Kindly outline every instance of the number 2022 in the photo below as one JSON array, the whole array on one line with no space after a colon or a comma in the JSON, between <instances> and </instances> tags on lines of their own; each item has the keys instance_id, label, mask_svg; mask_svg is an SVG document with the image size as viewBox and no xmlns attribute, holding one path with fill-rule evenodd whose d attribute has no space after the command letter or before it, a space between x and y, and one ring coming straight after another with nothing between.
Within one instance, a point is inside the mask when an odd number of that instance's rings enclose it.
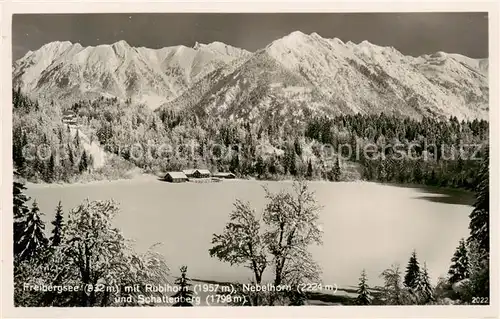
<instances>
[{"instance_id":1,"label":"number 2022","mask_svg":"<svg viewBox=\"0 0 500 319\"><path fill-rule=\"evenodd\" d=\"M489 302L488 297L473 297L472 300L472 304L489 304Z\"/></svg>"}]
</instances>

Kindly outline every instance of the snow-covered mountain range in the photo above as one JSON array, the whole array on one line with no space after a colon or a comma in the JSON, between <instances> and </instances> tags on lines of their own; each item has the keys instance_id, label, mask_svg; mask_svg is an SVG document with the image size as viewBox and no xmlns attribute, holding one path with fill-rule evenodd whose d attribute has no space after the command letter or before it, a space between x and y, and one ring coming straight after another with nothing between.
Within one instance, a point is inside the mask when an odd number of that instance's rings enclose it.
<instances>
[{"instance_id":1,"label":"snow-covered mountain range","mask_svg":"<svg viewBox=\"0 0 500 319\"><path fill-rule=\"evenodd\" d=\"M394 48L378 46L365 41L358 44L323 38L315 33L309 35L296 31L253 53L218 42L207 44L196 43L193 47L177 46L159 49L135 48L122 41L109 45L86 47L68 42L52 42L16 61L13 67L13 84L32 96L60 101L94 98L103 95L143 102L154 108L193 109L201 114L233 118L262 119L287 116L299 121L305 116L313 114L330 115L341 113L390 113L418 118L424 115L443 117L456 116L460 119L488 118L488 59L473 59L462 55L439 52L418 57L405 56Z\"/></svg>"},{"instance_id":2,"label":"snow-covered mountain range","mask_svg":"<svg viewBox=\"0 0 500 319\"><path fill-rule=\"evenodd\" d=\"M219 42L207 44L197 44L192 48L181 46L168 47L156 50L142 47L134 48L124 41L120 41L113 44L86 47L66 41L48 43L36 51L30 52L14 63L13 84L26 93L55 100L94 98L102 95L124 99L131 98L136 101L141 101L155 107L176 97L210 72L250 55L247 51L232 47Z\"/></svg>"}]
</instances>

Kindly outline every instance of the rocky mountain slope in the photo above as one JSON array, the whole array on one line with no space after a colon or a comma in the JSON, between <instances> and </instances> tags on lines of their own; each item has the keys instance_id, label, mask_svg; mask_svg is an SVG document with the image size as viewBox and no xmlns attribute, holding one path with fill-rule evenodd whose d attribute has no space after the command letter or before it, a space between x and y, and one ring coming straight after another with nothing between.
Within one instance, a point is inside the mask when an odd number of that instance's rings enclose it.
<instances>
[{"instance_id":1,"label":"rocky mountain slope","mask_svg":"<svg viewBox=\"0 0 500 319\"><path fill-rule=\"evenodd\" d=\"M246 51L217 42L206 44L196 44L194 48L182 46L167 47L162 49L136 48L130 46L123 40L110 45L101 45L94 47L86 47L66 41L48 43L35 52L29 52L14 64L13 75L13 84L33 96L61 101L69 100L90 99L101 96L114 97L121 99L130 98L135 101L146 103L153 108L176 97L209 72L218 69L250 54Z\"/></svg>"},{"instance_id":2,"label":"rocky mountain slope","mask_svg":"<svg viewBox=\"0 0 500 319\"><path fill-rule=\"evenodd\" d=\"M282 117L292 121L301 121L305 116L361 113L366 114L383 112L420 118L424 116L443 117L456 116L460 119L488 118L488 59L472 59L461 55L439 52L418 57L405 56L392 47L381 47L365 41L358 44L323 38L315 33L309 35L296 31L253 53L218 42L207 44L197 44L192 48L181 46L159 49L133 48L123 41L113 44L86 48L67 42L53 42L15 62L13 73L14 85L20 85L22 90L36 96L60 100L88 98L104 95L144 102L153 108L192 109L201 115L250 120L276 120Z\"/></svg>"},{"instance_id":3,"label":"rocky mountain slope","mask_svg":"<svg viewBox=\"0 0 500 319\"><path fill-rule=\"evenodd\" d=\"M359 44L345 43L338 39L325 39L314 33L310 35L294 32L257 52L241 66L228 75L211 78L212 83L203 85L205 91L195 87L164 107L194 107L202 114L250 119L262 119L293 115L294 120L299 121L305 116L316 114L387 113L414 117L431 116L443 117L456 116L460 119L487 118L488 110L488 59L477 60L456 54L439 53L417 57L405 56L392 47L381 47L365 41Z\"/></svg>"}]
</instances>

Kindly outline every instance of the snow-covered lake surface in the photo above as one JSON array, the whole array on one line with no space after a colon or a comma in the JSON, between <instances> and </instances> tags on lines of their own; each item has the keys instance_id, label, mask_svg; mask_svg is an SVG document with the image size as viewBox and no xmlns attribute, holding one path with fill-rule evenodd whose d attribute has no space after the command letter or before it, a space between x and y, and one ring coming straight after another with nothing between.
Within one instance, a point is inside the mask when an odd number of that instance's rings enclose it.
<instances>
[{"instance_id":1,"label":"snow-covered lake surface","mask_svg":"<svg viewBox=\"0 0 500 319\"><path fill-rule=\"evenodd\" d=\"M365 267L370 286L381 284L380 273L394 263L400 263L403 271L412 250L416 249L419 260L427 263L433 283L441 275L446 274L450 260L460 239L468 235L468 215L471 210L472 195L466 192L383 185L364 182L331 183L325 182L310 182L310 188L315 191L319 203L324 207L321 213L322 226L324 230L323 245L319 247L311 247L311 252L323 270L322 279L324 285L336 284L342 287L356 285L361 271ZM233 181L226 180L221 183L193 183L171 184L152 179L146 179L67 185L28 185L27 193L32 199L36 199L47 221L52 220L57 203L60 199L66 211L76 206L85 199L95 200L114 199L121 205L121 212L116 218L116 224L123 232L126 237L136 240L136 250L143 250L158 242L164 243L158 249L167 259L171 270L177 273L180 265L188 265L189 277L220 281L235 281L246 282L252 276L248 268L231 266L209 256L212 234L222 232L235 199L249 201L259 214L265 205L263 185L267 185L272 191L291 187L291 182ZM52 225L47 224L48 232Z\"/></svg>"}]
</instances>

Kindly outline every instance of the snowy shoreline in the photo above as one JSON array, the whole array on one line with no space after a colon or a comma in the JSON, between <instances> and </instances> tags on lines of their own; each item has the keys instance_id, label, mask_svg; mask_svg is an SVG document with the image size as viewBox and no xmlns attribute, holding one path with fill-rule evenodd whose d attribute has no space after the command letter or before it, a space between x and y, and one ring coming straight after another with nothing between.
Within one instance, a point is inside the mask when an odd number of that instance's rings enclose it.
<instances>
[{"instance_id":1,"label":"snowy shoreline","mask_svg":"<svg viewBox=\"0 0 500 319\"><path fill-rule=\"evenodd\" d=\"M40 183L30 182L25 182L26 187L41 188L74 187L75 186L86 186L106 184L111 184L129 182L162 182L160 176L147 173L138 173L129 178L110 179L87 181L80 181L72 183L63 182L49 183L44 182ZM221 179L220 181L227 183L228 182L257 182L261 183L270 182L276 182L291 183L295 181L292 179L262 179L250 178L246 179L242 178L238 178L234 179ZM340 181L334 183L371 183L370 181L358 180L352 180L348 181ZM333 183L335 182L323 180L310 180L309 183ZM184 183L193 184L200 184L196 180L186 182Z\"/></svg>"}]
</instances>

